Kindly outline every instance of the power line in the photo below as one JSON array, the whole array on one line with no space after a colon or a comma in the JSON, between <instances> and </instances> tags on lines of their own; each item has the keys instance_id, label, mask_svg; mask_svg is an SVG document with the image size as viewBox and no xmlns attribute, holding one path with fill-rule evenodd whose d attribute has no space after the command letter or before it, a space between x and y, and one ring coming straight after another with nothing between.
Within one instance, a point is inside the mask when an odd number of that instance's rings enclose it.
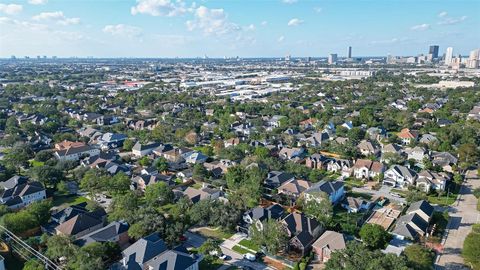
<instances>
[{"instance_id":1,"label":"power line","mask_svg":"<svg viewBox=\"0 0 480 270\"><path fill-rule=\"evenodd\" d=\"M44 264L46 269L50 270L59 270L62 268L56 264L48 258L41 253L36 250L26 243L20 238L6 228L0 224L0 231L7 235L8 240L12 241L15 243L10 245L14 251L16 251L22 258L27 259L30 257L23 252L24 250L29 254L34 256Z\"/></svg>"}]
</instances>

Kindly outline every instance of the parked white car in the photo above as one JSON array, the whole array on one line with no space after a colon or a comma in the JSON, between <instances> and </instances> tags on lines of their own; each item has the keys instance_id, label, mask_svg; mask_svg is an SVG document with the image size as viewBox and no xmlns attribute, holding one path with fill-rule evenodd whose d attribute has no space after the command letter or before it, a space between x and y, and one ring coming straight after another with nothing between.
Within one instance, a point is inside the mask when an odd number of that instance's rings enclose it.
<instances>
[{"instance_id":1,"label":"parked white car","mask_svg":"<svg viewBox=\"0 0 480 270\"><path fill-rule=\"evenodd\" d=\"M244 253L244 258L250 261L254 261L256 260L256 256L255 255L250 253L246 253L245 255Z\"/></svg>"}]
</instances>

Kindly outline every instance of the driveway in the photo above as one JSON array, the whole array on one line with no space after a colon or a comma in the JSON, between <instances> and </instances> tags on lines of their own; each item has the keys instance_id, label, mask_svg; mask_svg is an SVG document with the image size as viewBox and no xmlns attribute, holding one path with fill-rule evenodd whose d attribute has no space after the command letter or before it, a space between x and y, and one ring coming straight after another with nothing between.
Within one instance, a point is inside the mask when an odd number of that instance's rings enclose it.
<instances>
[{"instance_id":1,"label":"driveway","mask_svg":"<svg viewBox=\"0 0 480 270\"><path fill-rule=\"evenodd\" d=\"M225 240L220 246L222 252L232 258L224 263L229 264L226 266L220 267L219 270L223 270L227 269L229 265L242 266L247 266L257 270L274 269L262 263L258 262L252 262L247 260L243 258L243 255L237 252L232 250L233 247L239 243L239 242L247 237L247 235L243 233L237 233Z\"/></svg>"},{"instance_id":2,"label":"driveway","mask_svg":"<svg viewBox=\"0 0 480 270\"><path fill-rule=\"evenodd\" d=\"M220 267L219 270L229 269L227 268L231 265L238 266L247 266L252 268L256 270L274 270L274 269L262 263L256 262L251 262L245 259L243 259L243 255L240 254L232 250L227 248L222 245L221 248L222 252L231 258L230 260L225 262L229 265Z\"/></svg>"},{"instance_id":3,"label":"driveway","mask_svg":"<svg viewBox=\"0 0 480 270\"><path fill-rule=\"evenodd\" d=\"M443 252L437 258L435 269L440 270L469 269L463 265L464 261L460 254L463 247L463 243L466 237L470 232L472 228L472 224L480 222L480 214L476 209L477 200L472 193L473 189L480 187L480 180L475 169L466 172L466 179L461 188L457 200L449 209L450 218L447 227L442 243L444 244Z\"/></svg>"},{"instance_id":4,"label":"driveway","mask_svg":"<svg viewBox=\"0 0 480 270\"><path fill-rule=\"evenodd\" d=\"M382 186L378 191L362 187L363 188L358 188L354 187L351 191L357 192L370 194L376 196L387 198L391 201L392 201L405 204L406 202L405 198L394 196L390 194L392 188L384 185L382 185Z\"/></svg>"}]
</instances>

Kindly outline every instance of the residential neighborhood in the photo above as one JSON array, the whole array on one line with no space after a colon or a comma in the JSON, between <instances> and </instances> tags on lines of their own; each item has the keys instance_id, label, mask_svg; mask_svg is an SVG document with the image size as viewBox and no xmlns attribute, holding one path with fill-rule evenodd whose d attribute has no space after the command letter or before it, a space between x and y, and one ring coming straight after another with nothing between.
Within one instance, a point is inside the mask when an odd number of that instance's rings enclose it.
<instances>
[{"instance_id":1,"label":"residential neighborhood","mask_svg":"<svg viewBox=\"0 0 480 270\"><path fill-rule=\"evenodd\" d=\"M343 72L359 67L360 63L348 63L342 69L300 60L243 60L233 61L196 59L172 61L126 59L97 61L84 59L50 62L2 61L0 88L0 242L9 249L1 254L8 269L177 269L200 270L257 269L451 269L453 262L477 270L467 245L477 235L479 183L478 172L480 157L480 123L475 115L480 103L480 75L469 70L451 72L437 65L420 68L408 65L389 70L379 64L360 68L372 71L368 77L324 80L325 72ZM419 89L417 85L441 80L473 82L475 86L441 89L431 87ZM463 218L474 219L465 224Z\"/></svg>"}]
</instances>

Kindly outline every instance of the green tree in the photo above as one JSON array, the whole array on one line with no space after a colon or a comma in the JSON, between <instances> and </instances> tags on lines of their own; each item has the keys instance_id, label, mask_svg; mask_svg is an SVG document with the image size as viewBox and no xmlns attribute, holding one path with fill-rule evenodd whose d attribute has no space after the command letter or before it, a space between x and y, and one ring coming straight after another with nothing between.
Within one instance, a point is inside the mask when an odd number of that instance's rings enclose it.
<instances>
[{"instance_id":1,"label":"green tree","mask_svg":"<svg viewBox=\"0 0 480 270\"><path fill-rule=\"evenodd\" d=\"M75 255L78 251L78 247L74 245L71 238L67 236L61 235L53 235L47 239L46 245L47 247L46 256L53 260L57 260L63 257L69 262L74 259Z\"/></svg>"},{"instance_id":2,"label":"green tree","mask_svg":"<svg viewBox=\"0 0 480 270\"><path fill-rule=\"evenodd\" d=\"M33 152L29 145L28 145L24 143L16 143L13 147L4 157L4 162L7 166L11 168L15 168L18 172L20 172L20 168L29 166L29 159L33 157Z\"/></svg>"},{"instance_id":3,"label":"green tree","mask_svg":"<svg viewBox=\"0 0 480 270\"><path fill-rule=\"evenodd\" d=\"M39 261L35 259L29 259L24 265L23 270L45 270L45 268L43 264Z\"/></svg>"},{"instance_id":4,"label":"green tree","mask_svg":"<svg viewBox=\"0 0 480 270\"><path fill-rule=\"evenodd\" d=\"M377 224L364 224L359 233L360 236L363 242L369 247L373 249L380 249L384 248L390 239L390 234L381 226Z\"/></svg>"},{"instance_id":5,"label":"green tree","mask_svg":"<svg viewBox=\"0 0 480 270\"><path fill-rule=\"evenodd\" d=\"M132 224L128 230L128 235L132 238L137 240L141 238L147 234L147 228L145 228L144 224L140 222L139 222Z\"/></svg>"},{"instance_id":6,"label":"green tree","mask_svg":"<svg viewBox=\"0 0 480 270\"><path fill-rule=\"evenodd\" d=\"M228 188L230 189L229 200L234 204L237 209L246 209L250 207L257 205L261 195L261 186L264 178L264 174L259 168L255 167L247 169L241 166L235 166L230 168L225 176Z\"/></svg>"},{"instance_id":7,"label":"green tree","mask_svg":"<svg viewBox=\"0 0 480 270\"><path fill-rule=\"evenodd\" d=\"M153 206L162 206L169 203L172 203L174 199L174 194L171 188L164 182L158 182L151 185L148 185L145 190L145 199L147 203Z\"/></svg>"},{"instance_id":8,"label":"green tree","mask_svg":"<svg viewBox=\"0 0 480 270\"><path fill-rule=\"evenodd\" d=\"M262 159L267 158L270 154L270 150L268 148L264 147L257 147L254 152L255 156L256 156Z\"/></svg>"},{"instance_id":9,"label":"green tree","mask_svg":"<svg viewBox=\"0 0 480 270\"><path fill-rule=\"evenodd\" d=\"M202 180L208 176L208 172L204 166L202 165L204 164L195 164L193 168L192 177L196 180Z\"/></svg>"},{"instance_id":10,"label":"green tree","mask_svg":"<svg viewBox=\"0 0 480 270\"><path fill-rule=\"evenodd\" d=\"M50 218L50 210L52 206L52 205L51 201L47 200L43 200L45 201L35 202L29 205L25 210L26 211L30 213L35 219L36 224L40 225L43 224L47 223Z\"/></svg>"},{"instance_id":11,"label":"green tree","mask_svg":"<svg viewBox=\"0 0 480 270\"><path fill-rule=\"evenodd\" d=\"M150 166L152 162L148 157L149 156L145 156L141 158L140 158L138 162L141 166L146 167Z\"/></svg>"},{"instance_id":12,"label":"green tree","mask_svg":"<svg viewBox=\"0 0 480 270\"><path fill-rule=\"evenodd\" d=\"M208 239L198 248L198 252L202 253L200 254L208 255L212 252L217 252L217 254L221 254L220 243L218 240L212 239Z\"/></svg>"},{"instance_id":13,"label":"green tree","mask_svg":"<svg viewBox=\"0 0 480 270\"><path fill-rule=\"evenodd\" d=\"M126 151L131 151L133 147L135 144L135 142L131 139L126 139L123 144L123 149Z\"/></svg>"},{"instance_id":14,"label":"green tree","mask_svg":"<svg viewBox=\"0 0 480 270\"><path fill-rule=\"evenodd\" d=\"M106 190L107 191L111 194L122 194L128 191L130 186L131 182L129 178L125 173L121 172L120 172L111 177L109 176L105 176L107 181L107 185Z\"/></svg>"},{"instance_id":15,"label":"green tree","mask_svg":"<svg viewBox=\"0 0 480 270\"><path fill-rule=\"evenodd\" d=\"M342 270L346 269L357 270L371 270L375 269L382 270L407 270L409 269L403 256L397 256L393 254L385 254L378 250L371 251L362 244L353 241L348 243L346 249L334 251L325 266L325 270Z\"/></svg>"},{"instance_id":16,"label":"green tree","mask_svg":"<svg viewBox=\"0 0 480 270\"><path fill-rule=\"evenodd\" d=\"M45 162L53 157L53 153L52 150L42 150L38 152L37 152L35 156L35 160L41 162Z\"/></svg>"},{"instance_id":17,"label":"green tree","mask_svg":"<svg viewBox=\"0 0 480 270\"><path fill-rule=\"evenodd\" d=\"M285 227L279 222L273 219L269 219L263 222L260 228L255 224L251 226L251 240L259 246L264 246L268 253L275 254L285 248L289 240L287 232Z\"/></svg>"},{"instance_id":18,"label":"green tree","mask_svg":"<svg viewBox=\"0 0 480 270\"><path fill-rule=\"evenodd\" d=\"M411 203L423 200L427 200L427 196L424 192L417 190L413 189L415 190L409 190L406 195L405 200L406 198L407 203L411 204Z\"/></svg>"},{"instance_id":19,"label":"green tree","mask_svg":"<svg viewBox=\"0 0 480 270\"><path fill-rule=\"evenodd\" d=\"M132 223L136 220L135 213L139 205L139 200L138 196L134 193L130 191L124 194L114 196L110 205L109 220L111 221L120 220L124 220L128 222L128 223Z\"/></svg>"},{"instance_id":20,"label":"green tree","mask_svg":"<svg viewBox=\"0 0 480 270\"><path fill-rule=\"evenodd\" d=\"M314 218L320 222L324 225L328 224L331 220L333 216L333 207L328 196L325 192L321 192L317 194L313 194L319 199L304 200L301 203L303 207L303 212L307 215Z\"/></svg>"},{"instance_id":21,"label":"green tree","mask_svg":"<svg viewBox=\"0 0 480 270\"><path fill-rule=\"evenodd\" d=\"M4 215L0 220L2 225L14 233L21 233L34 228L39 225L36 220L35 216L29 212L25 210L20 211L15 213L9 213Z\"/></svg>"},{"instance_id":22,"label":"green tree","mask_svg":"<svg viewBox=\"0 0 480 270\"><path fill-rule=\"evenodd\" d=\"M87 171L86 171L83 176L80 182L80 188L89 192L90 196L95 197L97 193L98 193L104 190L106 185L107 185L108 179L107 173L103 170L97 169L91 169Z\"/></svg>"},{"instance_id":23,"label":"green tree","mask_svg":"<svg viewBox=\"0 0 480 270\"><path fill-rule=\"evenodd\" d=\"M10 212L10 209L5 205L1 204L0 207L0 217L1 217Z\"/></svg>"},{"instance_id":24,"label":"green tree","mask_svg":"<svg viewBox=\"0 0 480 270\"><path fill-rule=\"evenodd\" d=\"M39 181L46 187L50 186L51 187L55 187L57 183L58 183L65 178L64 177L63 172L56 168L51 166L45 165L44 166L34 167L29 171L29 172L33 179L35 179Z\"/></svg>"},{"instance_id":25,"label":"green tree","mask_svg":"<svg viewBox=\"0 0 480 270\"><path fill-rule=\"evenodd\" d=\"M422 246L418 244L413 244L405 247L404 253L408 260L409 266L416 270L428 270L433 269L433 265L435 257L434 252L430 249Z\"/></svg>"},{"instance_id":26,"label":"green tree","mask_svg":"<svg viewBox=\"0 0 480 270\"><path fill-rule=\"evenodd\" d=\"M155 163L155 168L161 173L168 171L168 162L165 158L161 157Z\"/></svg>"},{"instance_id":27,"label":"green tree","mask_svg":"<svg viewBox=\"0 0 480 270\"><path fill-rule=\"evenodd\" d=\"M93 242L82 247L77 251L73 260L69 262L69 266L71 269L82 270L101 269L105 269L106 265L104 264L104 260L103 256L105 255L106 250L105 246L101 243L97 242Z\"/></svg>"},{"instance_id":28,"label":"green tree","mask_svg":"<svg viewBox=\"0 0 480 270\"><path fill-rule=\"evenodd\" d=\"M474 224L473 227L472 232L468 234L463 244L462 255L467 265L476 270L480 268L480 224Z\"/></svg>"},{"instance_id":29,"label":"green tree","mask_svg":"<svg viewBox=\"0 0 480 270\"><path fill-rule=\"evenodd\" d=\"M466 168L475 164L480 158L480 154L477 145L469 143L465 144L463 144L459 146L458 150L459 160L459 164L461 164L461 167Z\"/></svg>"}]
</instances>

